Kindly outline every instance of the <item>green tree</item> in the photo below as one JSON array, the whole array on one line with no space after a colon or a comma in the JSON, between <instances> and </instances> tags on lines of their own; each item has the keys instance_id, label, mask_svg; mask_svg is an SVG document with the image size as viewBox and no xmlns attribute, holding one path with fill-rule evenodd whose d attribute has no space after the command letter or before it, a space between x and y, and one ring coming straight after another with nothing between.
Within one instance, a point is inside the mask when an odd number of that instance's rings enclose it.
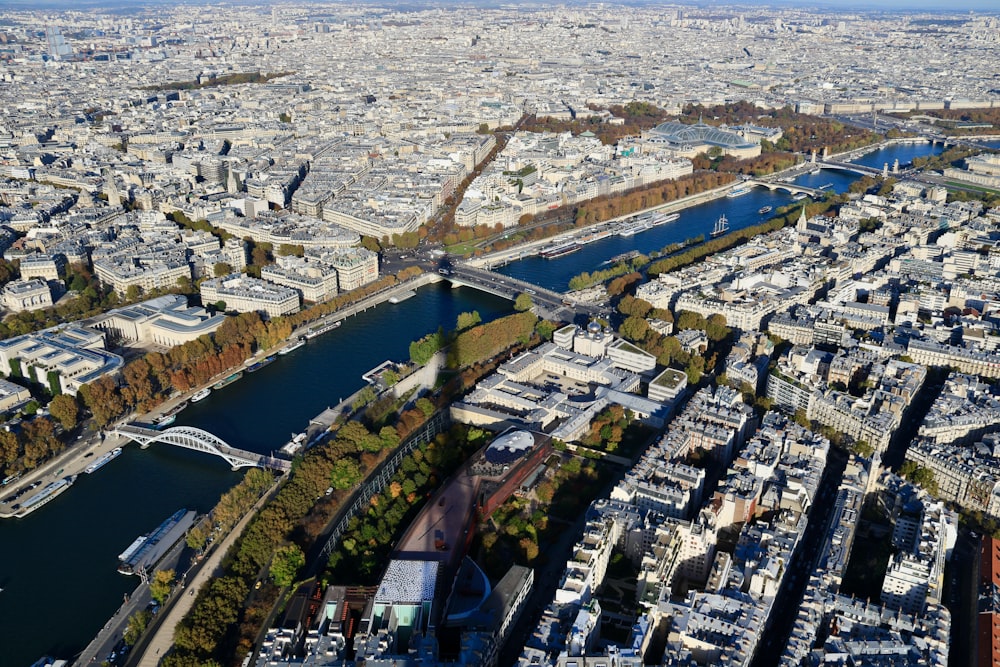
<instances>
[{"instance_id":1,"label":"green tree","mask_svg":"<svg viewBox=\"0 0 1000 667\"><path fill-rule=\"evenodd\" d=\"M689 311L681 311L678 315L676 321L676 330L692 329L705 330L707 323L703 315Z\"/></svg>"},{"instance_id":2,"label":"green tree","mask_svg":"<svg viewBox=\"0 0 1000 667\"><path fill-rule=\"evenodd\" d=\"M470 312L463 312L458 315L456 327L456 331L463 331L481 323L481 317L477 310Z\"/></svg>"},{"instance_id":3,"label":"green tree","mask_svg":"<svg viewBox=\"0 0 1000 667\"><path fill-rule=\"evenodd\" d=\"M422 412L425 417L429 417L434 414L436 409L433 403L425 397L421 397L416 402L416 407Z\"/></svg>"},{"instance_id":4,"label":"green tree","mask_svg":"<svg viewBox=\"0 0 1000 667\"><path fill-rule=\"evenodd\" d=\"M524 312L529 310L534 306L531 296L526 293L520 293L516 298L514 304L515 311Z\"/></svg>"},{"instance_id":5,"label":"green tree","mask_svg":"<svg viewBox=\"0 0 1000 667\"><path fill-rule=\"evenodd\" d=\"M705 363L704 358L699 355L693 355L690 360L685 370L688 378L689 385L694 386L700 382L704 369Z\"/></svg>"},{"instance_id":6,"label":"green tree","mask_svg":"<svg viewBox=\"0 0 1000 667\"><path fill-rule=\"evenodd\" d=\"M217 262L213 268L213 272L215 277L222 277L230 275L233 271L233 267L229 264L225 262Z\"/></svg>"},{"instance_id":7,"label":"green tree","mask_svg":"<svg viewBox=\"0 0 1000 667\"><path fill-rule=\"evenodd\" d=\"M278 586L283 588L289 586L294 582L299 570L305 565L305 556L301 548L296 543L277 548L271 563L270 571L271 577Z\"/></svg>"},{"instance_id":8,"label":"green tree","mask_svg":"<svg viewBox=\"0 0 1000 667\"><path fill-rule=\"evenodd\" d=\"M539 320L535 327L535 331L542 340L551 341L554 332L557 328L556 324L548 320Z\"/></svg>"},{"instance_id":9,"label":"green tree","mask_svg":"<svg viewBox=\"0 0 1000 667\"><path fill-rule=\"evenodd\" d=\"M123 639L128 646L134 646L137 642L147 627L152 616L151 612L143 609L138 611L129 617L126 629L123 635Z\"/></svg>"},{"instance_id":10,"label":"green tree","mask_svg":"<svg viewBox=\"0 0 1000 667\"><path fill-rule=\"evenodd\" d=\"M149 584L150 595L154 601L162 605L166 600L170 593L175 580L175 573L173 569L159 570L155 572L152 579Z\"/></svg>"},{"instance_id":11,"label":"green tree","mask_svg":"<svg viewBox=\"0 0 1000 667\"><path fill-rule=\"evenodd\" d=\"M866 458L871 458L875 452L875 448L865 440L858 440L851 444L850 449L855 455Z\"/></svg>"},{"instance_id":12,"label":"green tree","mask_svg":"<svg viewBox=\"0 0 1000 667\"><path fill-rule=\"evenodd\" d=\"M126 291L125 298L129 301L137 301L142 294L142 289L137 285L132 284L128 287Z\"/></svg>"},{"instance_id":13,"label":"green tree","mask_svg":"<svg viewBox=\"0 0 1000 667\"><path fill-rule=\"evenodd\" d=\"M337 460L333 465L330 477L330 484L334 489L341 490L350 489L361 480L362 476L360 469L356 461L348 457L344 457Z\"/></svg>"},{"instance_id":14,"label":"green tree","mask_svg":"<svg viewBox=\"0 0 1000 667\"><path fill-rule=\"evenodd\" d=\"M720 314L713 314L707 319L705 327L706 334L710 341L717 342L724 340L731 334L731 330L726 324L726 320L724 316Z\"/></svg>"}]
</instances>

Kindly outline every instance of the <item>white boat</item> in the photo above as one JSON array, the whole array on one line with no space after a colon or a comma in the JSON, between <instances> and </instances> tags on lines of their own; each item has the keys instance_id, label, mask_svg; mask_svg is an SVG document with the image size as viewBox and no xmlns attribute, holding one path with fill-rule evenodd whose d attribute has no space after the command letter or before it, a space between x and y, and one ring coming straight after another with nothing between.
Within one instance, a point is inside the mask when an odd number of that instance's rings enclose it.
<instances>
[{"instance_id":1,"label":"white boat","mask_svg":"<svg viewBox=\"0 0 1000 667\"><path fill-rule=\"evenodd\" d=\"M311 339L341 326L342 322L339 320L330 324L311 329L304 334L304 338Z\"/></svg>"},{"instance_id":2,"label":"white boat","mask_svg":"<svg viewBox=\"0 0 1000 667\"><path fill-rule=\"evenodd\" d=\"M673 222L680 218L680 213L672 213L670 214L658 214L654 215L651 221L651 226L657 226Z\"/></svg>"},{"instance_id":3,"label":"white boat","mask_svg":"<svg viewBox=\"0 0 1000 667\"><path fill-rule=\"evenodd\" d=\"M306 341L302 339L293 342L280 349L277 354L282 356L287 354L300 348L306 345Z\"/></svg>"},{"instance_id":4,"label":"white boat","mask_svg":"<svg viewBox=\"0 0 1000 667\"><path fill-rule=\"evenodd\" d=\"M76 475L62 478L45 486L43 489L30 497L21 505L21 509L15 516L23 517L38 508L49 502L71 486L76 480Z\"/></svg>"},{"instance_id":5,"label":"white boat","mask_svg":"<svg viewBox=\"0 0 1000 667\"><path fill-rule=\"evenodd\" d=\"M402 293L393 296L388 299L389 303L394 304L402 303L401 302L416 296L416 292L412 290L409 290Z\"/></svg>"},{"instance_id":6,"label":"white boat","mask_svg":"<svg viewBox=\"0 0 1000 667\"><path fill-rule=\"evenodd\" d=\"M289 456L294 456L304 445L308 437L307 433L303 432L302 433L294 434L290 441L280 448L280 452Z\"/></svg>"},{"instance_id":7,"label":"white boat","mask_svg":"<svg viewBox=\"0 0 1000 667\"><path fill-rule=\"evenodd\" d=\"M88 474L92 474L112 460L120 456L123 451L121 447L117 447L109 452L105 453L84 469L84 472Z\"/></svg>"},{"instance_id":8,"label":"white boat","mask_svg":"<svg viewBox=\"0 0 1000 667\"><path fill-rule=\"evenodd\" d=\"M734 198L742 196L750 193L751 187L742 185L734 188L729 191L726 196L729 198Z\"/></svg>"},{"instance_id":9,"label":"white boat","mask_svg":"<svg viewBox=\"0 0 1000 667\"><path fill-rule=\"evenodd\" d=\"M198 402L208 397L212 390L207 387L201 390L200 390L194 394L191 398L191 402Z\"/></svg>"},{"instance_id":10,"label":"white boat","mask_svg":"<svg viewBox=\"0 0 1000 667\"><path fill-rule=\"evenodd\" d=\"M800 201L805 199L809 196L807 195L809 194L800 192L794 195L793 196L793 200Z\"/></svg>"}]
</instances>

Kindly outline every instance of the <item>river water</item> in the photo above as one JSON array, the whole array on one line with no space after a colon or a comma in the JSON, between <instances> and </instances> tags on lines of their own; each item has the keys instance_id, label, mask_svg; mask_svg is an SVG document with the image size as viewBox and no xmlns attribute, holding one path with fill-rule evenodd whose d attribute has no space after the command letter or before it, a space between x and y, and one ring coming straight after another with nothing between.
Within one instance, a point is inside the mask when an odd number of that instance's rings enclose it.
<instances>
[{"instance_id":1,"label":"river water","mask_svg":"<svg viewBox=\"0 0 1000 667\"><path fill-rule=\"evenodd\" d=\"M122 455L91 475L81 475L73 487L25 519L0 521L0 623L5 644L0 662L5 667L25 667L44 654L68 658L81 651L122 602L124 593L132 591L139 580L116 573L117 557L137 536L149 532L181 506L206 512L244 473L231 471L223 459L157 443L144 450L130 443ZM467 288L451 289L446 282L421 288L416 296L397 305L386 303L345 321L341 327L314 339L293 353L192 405L178 415L177 423L207 429L233 446L262 453L280 448L294 432L303 431L312 417L365 385L360 376L386 359L406 360L410 341L439 327L453 328L459 312L477 310L485 321L511 311L508 301Z\"/></svg>"},{"instance_id":2,"label":"river water","mask_svg":"<svg viewBox=\"0 0 1000 667\"><path fill-rule=\"evenodd\" d=\"M1 663L5 667L25 667L44 654L69 658L81 651L122 602L124 594L134 589L137 579L116 573L117 557L136 537L150 531L181 506L206 512L243 474L231 470L222 459L157 443L144 451L130 444L121 456L93 475L82 475L71 489L25 519L0 521L0 614L5 642ZM176 423L206 429L235 447L263 453L278 449L294 433L305 429L309 419L363 386L361 375L386 359L406 360L409 342L439 327L453 328L459 312L477 310L485 322L510 311L510 302L466 288L452 289L443 283L421 288L413 298L396 305L386 303L344 321L343 325L261 370L225 388L181 412ZM707 237L719 216L725 214L732 229L744 228L765 218L757 210L766 204L775 208L793 201L787 193L756 188L749 194L734 199L722 198L684 210L679 221L628 237L613 237L587 245L582 251L557 259L526 258L503 267L501 272L562 292L574 274L599 268L613 256L633 249L649 252L703 233ZM824 170L803 176L798 182L814 188L828 184L841 193L859 176L848 172ZM919 143L885 150L876 160L908 162L915 156L939 152L942 148Z\"/></svg>"}]
</instances>

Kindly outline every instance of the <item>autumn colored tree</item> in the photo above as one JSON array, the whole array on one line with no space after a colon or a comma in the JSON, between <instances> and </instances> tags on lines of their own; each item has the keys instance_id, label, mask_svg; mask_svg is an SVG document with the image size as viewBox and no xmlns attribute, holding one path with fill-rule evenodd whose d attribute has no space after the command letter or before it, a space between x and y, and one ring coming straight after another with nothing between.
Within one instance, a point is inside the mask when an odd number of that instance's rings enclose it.
<instances>
[{"instance_id":1,"label":"autumn colored tree","mask_svg":"<svg viewBox=\"0 0 1000 667\"><path fill-rule=\"evenodd\" d=\"M59 394L53 398L49 405L49 409L50 415L56 419L62 426L65 430L69 431L75 428L77 424L79 416L79 407L76 397L66 394Z\"/></svg>"},{"instance_id":2,"label":"autumn colored tree","mask_svg":"<svg viewBox=\"0 0 1000 667\"><path fill-rule=\"evenodd\" d=\"M162 605L166 600L169 595L174 583L175 577L175 573L173 569L167 569L165 570L157 570L154 574L149 584L150 595L154 601Z\"/></svg>"}]
</instances>

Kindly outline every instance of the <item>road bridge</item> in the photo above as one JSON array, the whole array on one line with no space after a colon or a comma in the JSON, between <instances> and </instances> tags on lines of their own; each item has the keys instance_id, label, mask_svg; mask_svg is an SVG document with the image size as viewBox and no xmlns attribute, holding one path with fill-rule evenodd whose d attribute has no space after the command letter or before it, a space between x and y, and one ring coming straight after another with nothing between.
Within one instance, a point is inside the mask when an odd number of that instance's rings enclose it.
<instances>
[{"instance_id":1,"label":"road bridge","mask_svg":"<svg viewBox=\"0 0 1000 667\"><path fill-rule=\"evenodd\" d=\"M883 168L876 168L850 162L845 162L827 160L817 163L819 167L827 169L837 169L855 172L864 175L881 176L883 172Z\"/></svg>"},{"instance_id":2,"label":"road bridge","mask_svg":"<svg viewBox=\"0 0 1000 667\"><path fill-rule=\"evenodd\" d=\"M161 431L145 427L135 423L129 423L112 430L113 433L137 442L144 449L154 442L158 442L215 455L227 461L234 470L243 467L257 467L285 472L290 470L292 462L285 460L263 455L231 447L217 436L198 428L186 426L174 427Z\"/></svg>"},{"instance_id":3,"label":"road bridge","mask_svg":"<svg viewBox=\"0 0 1000 667\"><path fill-rule=\"evenodd\" d=\"M464 285L507 299L514 300L521 292L529 295L534 303L554 319L572 321L577 314L592 316L599 314L602 310L596 306L574 303L564 294L505 275L463 263L454 265L442 275L453 284Z\"/></svg>"},{"instance_id":4,"label":"road bridge","mask_svg":"<svg viewBox=\"0 0 1000 667\"><path fill-rule=\"evenodd\" d=\"M806 194L815 198L821 198L825 195L826 189L831 186L824 186L821 188L814 188L786 182L778 180L775 181L754 179L746 181L746 185L758 186L766 188L772 191L779 190L787 191L791 194Z\"/></svg>"}]
</instances>

